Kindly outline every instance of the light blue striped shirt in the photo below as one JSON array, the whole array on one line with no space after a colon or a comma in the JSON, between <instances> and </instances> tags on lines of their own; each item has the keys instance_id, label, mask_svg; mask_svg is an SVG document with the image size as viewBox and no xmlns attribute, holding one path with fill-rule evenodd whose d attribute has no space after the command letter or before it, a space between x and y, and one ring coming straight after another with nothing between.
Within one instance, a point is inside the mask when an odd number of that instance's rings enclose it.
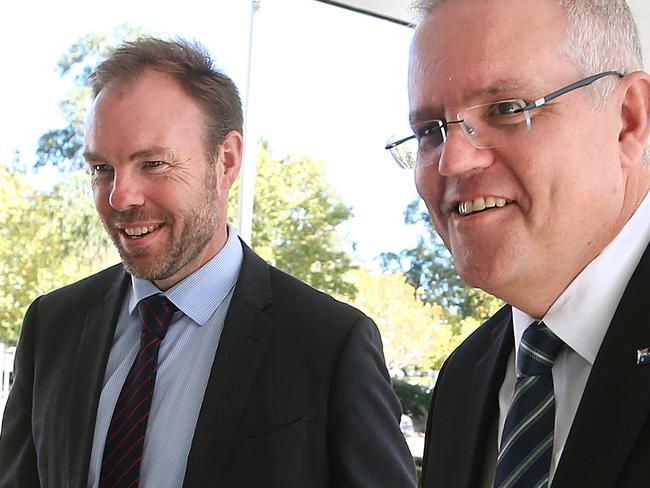
<instances>
[{"instance_id":1,"label":"light blue striped shirt","mask_svg":"<svg viewBox=\"0 0 650 488\"><path fill-rule=\"evenodd\" d=\"M163 293L178 307L159 352L159 365L144 447L139 486L146 488L174 488L182 486L188 455L212 365L241 265L243 250L235 232L229 225L227 242L217 255L196 271ZM89 470L88 487L98 487L105 439L118 395L139 348L140 327L136 307L139 301L161 291L149 281L132 277L132 286L127 293L119 317L108 362L99 403Z\"/></svg>"}]
</instances>

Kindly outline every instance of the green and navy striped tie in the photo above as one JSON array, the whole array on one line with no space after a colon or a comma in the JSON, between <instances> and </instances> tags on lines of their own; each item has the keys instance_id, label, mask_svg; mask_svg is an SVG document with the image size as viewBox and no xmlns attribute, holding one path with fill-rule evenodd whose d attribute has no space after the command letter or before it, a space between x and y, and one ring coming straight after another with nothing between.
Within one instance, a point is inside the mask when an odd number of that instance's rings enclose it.
<instances>
[{"instance_id":1,"label":"green and navy striped tie","mask_svg":"<svg viewBox=\"0 0 650 488\"><path fill-rule=\"evenodd\" d=\"M547 488L553 445L553 435L555 416L555 404L551 368L564 344L543 322L535 322L524 331L520 345L517 360L517 367L519 372L511 405L507 413L497 462L494 488Z\"/></svg>"}]
</instances>

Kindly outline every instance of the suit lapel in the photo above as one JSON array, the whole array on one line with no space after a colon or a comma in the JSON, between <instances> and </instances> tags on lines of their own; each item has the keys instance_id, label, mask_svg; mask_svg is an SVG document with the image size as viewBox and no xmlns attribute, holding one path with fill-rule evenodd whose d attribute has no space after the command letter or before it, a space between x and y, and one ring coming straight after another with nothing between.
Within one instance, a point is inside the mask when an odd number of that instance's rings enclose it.
<instances>
[{"instance_id":1,"label":"suit lapel","mask_svg":"<svg viewBox=\"0 0 650 488\"><path fill-rule=\"evenodd\" d=\"M508 359L514 345L511 311L510 307L506 306L499 311L489 322L484 325L492 328L492 345L484 356L477 361L471 386L471 393L469 405L470 411L467 416L467 421L465 426L462 452L468 455L468 469L464 471L465 478L459 486L469 488L482 486L486 462L490 462L485 456L491 452L496 453L497 445L494 427L499 414L498 401L498 394L504 377ZM489 442L494 442L494 450L489 447Z\"/></svg>"},{"instance_id":2,"label":"suit lapel","mask_svg":"<svg viewBox=\"0 0 650 488\"><path fill-rule=\"evenodd\" d=\"M635 444L637 434L647 419L650 411L650 365L640 366L636 364L638 349L650 347L650 320L647 315L646 305L650 288L650 250L646 250L625 291L596 358L566 443L552 484L553 488L566 488L578 486L589 486L593 488L607 488L615 485ZM606 462L594 462L594 460L606 460Z\"/></svg>"},{"instance_id":3,"label":"suit lapel","mask_svg":"<svg viewBox=\"0 0 650 488\"><path fill-rule=\"evenodd\" d=\"M86 486L98 403L102 387L106 365L112 344L115 329L129 277L119 264L117 278L111 281L109 288L101 291L95 296L89 297L88 302L92 305L88 310L80 311L78 319L83 322L76 351L71 360L69 391L69 405L61 412L67 414L65 429L64 449L65 461L69 475L69 486Z\"/></svg>"},{"instance_id":4,"label":"suit lapel","mask_svg":"<svg viewBox=\"0 0 650 488\"><path fill-rule=\"evenodd\" d=\"M261 311L272 302L270 268L242 242L244 253L242 267L231 303L225 320L224 327L206 389L188 459L184 483L184 487L205 486L218 486L236 429L257 374L275 320Z\"/></svg>"}]
</instances>

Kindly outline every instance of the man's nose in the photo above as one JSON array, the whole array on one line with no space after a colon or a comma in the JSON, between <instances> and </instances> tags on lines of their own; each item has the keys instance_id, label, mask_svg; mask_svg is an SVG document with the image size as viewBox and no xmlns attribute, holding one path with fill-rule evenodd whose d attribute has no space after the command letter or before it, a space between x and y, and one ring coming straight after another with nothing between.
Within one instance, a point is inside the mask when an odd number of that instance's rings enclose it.
<instances>
[{"instance_id":1,"label":"man's nose","mask_svg":"<svg viewBox=\"0 0 650 488\"><path fill-rule=\"evenodd\" d=\"M118 211L125 211L133 207L144 205L144 195L141 186L143 186L136 176L125 173L114 172L113 186L109 196L109 202L112 208Z\"/></svg>"},{"instance_id":2,"label":"man's nose","mask_svg":"<svg viewBox=\"0 0 650 488\"><path fill-rule=\"evenodd\" d=\"M460 177L469 176L488 167L492 164L494 155L490 149L479 149L474 146L460 124L453 124L448 127L447 132L447 139L443 146L438 163L438 168L439 172L442 176L455 177Z\"/></svg>"}]
</instances>

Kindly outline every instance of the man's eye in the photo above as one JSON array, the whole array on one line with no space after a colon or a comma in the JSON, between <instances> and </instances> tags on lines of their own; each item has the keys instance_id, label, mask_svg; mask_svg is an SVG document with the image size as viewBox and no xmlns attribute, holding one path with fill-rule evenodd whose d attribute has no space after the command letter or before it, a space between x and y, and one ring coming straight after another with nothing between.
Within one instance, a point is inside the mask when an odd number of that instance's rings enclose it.
<instances>
[{"instance_id":1,"label":"man's eye","mask_svg":"<svg viewBox=\"0 0 650 488\"><path fill-rule=\"evenodd\" d=\"M440 147L444 141L444 136L443 132L444 128L444 123L440 120L433 120L424 123L413 129L418 141L418 151L421 156L428 154Z\"/></svg>"},{"instance_id":2,"label":"man's eye","mask_svg":"<svg viewBox=\"0 0 650 488\"><path fill-rule=\"evenodd\" d=\"M486 110L483 116L484 121L493 127L515 126L526 121L526 115L522 110L523 106L521 101L513 100L494 103L486 107Z\"/></svg>"},{"instance_id":3,"label":"man's eye","mask_svg":"<svg viewBox=\"0 0 650 488\"><path fill-rule=\"evenodd\" d=\"M441 121L435 120L423 124L413 129L416 137L419 141L428 136L434 135L438 138L442 125Z\"/></svg>"},{"instance_id":4,"label":"man's eye","mask_svg":"<svg viewBox=\"0 0 650 488\"><path fill-rule=\"evenodd\" d=\"M506 116L518 113L522 107L520 105L514 102L510 101L504 101L506 102L501 102L490 105L488 116Z\"/></svg>"},{"instance_id":5,"label":"man's eye","mask_svg":"<svg viewBox=\"0 0 650 488\"><path fill-rule=\"evenodd\" d=\"M101 164L92 164L91 169L93 174L104 173L108 172L112 170L112 168L109 164L103 163L99 163Z\"/></svg>"},{"instance_id":6,"label":"man's eye","mask_svg":"<svg viewBox=\"0 0 650 488\"><path fill-rule=\"evenodd\" d=\"M145 164L148 167L153 168L161 166L163 163L162 161L156 160L154 161L146 161Z\"/></svg>"}]
</instances>

